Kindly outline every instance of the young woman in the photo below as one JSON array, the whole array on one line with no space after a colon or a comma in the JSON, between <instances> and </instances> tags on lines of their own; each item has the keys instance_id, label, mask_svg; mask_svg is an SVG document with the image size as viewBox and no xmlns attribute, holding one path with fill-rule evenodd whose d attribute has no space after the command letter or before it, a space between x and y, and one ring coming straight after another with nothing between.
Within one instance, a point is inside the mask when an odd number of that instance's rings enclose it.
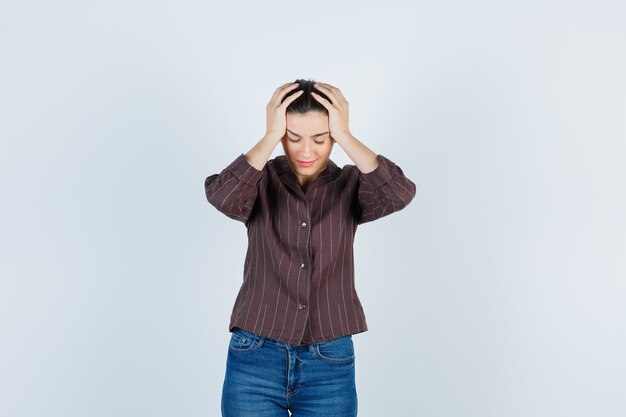
<instances>
[{"instance_id":1,"label":"young woman","mask_svg":"<svg viewBox=\"0 0 626 417\"><path fill-rule=\"evenodd\" d=\"M267 128L264 137L245 154L241 154L220 173L208 176L205 181L206 197L220 212L245 224L248 236L248 247L244 265L243 281L232 311L229 327L231 333L221 404L223 417L272 417L285 416L302 417L357 416L357 402L352 335L368 330L363 310L355 289L353 254L353 241L357 226L403 209L415 196L415 185L393 161L372 151L351 134L349 127L348 103L339 89L328 84L298 80L283 85L276 90L267 106ZM328 158L335 143L339 144L355 164L339 167ZM285 154L268 160L279 141Z\"/></svg>"}]
</instances>

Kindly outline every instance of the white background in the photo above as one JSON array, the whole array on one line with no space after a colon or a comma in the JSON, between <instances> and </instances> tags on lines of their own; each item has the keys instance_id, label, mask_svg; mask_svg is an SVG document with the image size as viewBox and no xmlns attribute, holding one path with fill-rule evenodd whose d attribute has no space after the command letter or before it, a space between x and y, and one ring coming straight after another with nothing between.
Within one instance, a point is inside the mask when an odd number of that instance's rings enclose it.
<instances>
[{"instance_id":1,"label":"white background","mask_svg":"<svg viewBox=\"0 0 626 417\"><path fill-rule=\"evenodd\" d=\"M537 1L363 2L349 1L281 2L121 1L3 1L0 11L0 415L14 417L219 416L231 310L242 279L246 239L245 226L224 216L207 203L202 183L256 143L265 132L265 106L278 85L307 77L339 87L350 103L350 131L373 150L394 160L417 185L417 196L405 210L358 228L355 245L357 287L370 330L354 336L359 416L497 417L626 416L626 117L626 7L622 1ZM338 145L331 157L340 167L351 162Z\"/></svg>"}]
</instances>

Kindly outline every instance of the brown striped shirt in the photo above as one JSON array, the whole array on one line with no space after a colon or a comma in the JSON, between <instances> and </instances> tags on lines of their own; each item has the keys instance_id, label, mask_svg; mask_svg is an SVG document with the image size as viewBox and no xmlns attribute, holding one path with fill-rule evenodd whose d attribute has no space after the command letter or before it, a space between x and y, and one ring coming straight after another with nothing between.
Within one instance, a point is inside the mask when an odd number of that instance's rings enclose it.
<instances>
[{"instance_id":1,"label":"brown striped shirt","mask_svg":"<svg viewBox=\"0 0 626 417\"><path fill-rule=\"evenodd\" d=\"M394 162L379 154L377 169L364 174L354 165L346 165L341 169L330 159L325 169L310 183L305 193L300 187L285 155L281 155L267 162L262 170L258 170L247 162L245 155L241 154L220 173L208 176L205 181L205 191L208 201L226 216L243 222L247 228L248 246L244 264L243 281L233 307L229 327L231 332L237 327L261 335L296 345L315 343L349 334L364 332L368 329L364 312L355 288L353 242L357 225L372 221L404 208L415 196L416 186Z\"/></svg>"}]
</instances>

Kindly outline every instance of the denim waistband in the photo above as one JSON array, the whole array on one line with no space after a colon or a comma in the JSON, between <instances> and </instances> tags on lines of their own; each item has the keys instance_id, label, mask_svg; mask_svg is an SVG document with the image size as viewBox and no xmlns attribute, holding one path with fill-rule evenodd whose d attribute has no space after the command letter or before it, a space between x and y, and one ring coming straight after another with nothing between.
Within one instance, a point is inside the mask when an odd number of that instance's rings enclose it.
<instances>
[{"instance_id":1,"label":"denim waistband","mask_svg":"<svg viewBox=\"0 0 626 417\"><path fill-rule=\"evenodd\" d=\"M316 342L308 344L295 345L275 339L253 333L243 329L237 327L232 331L248 336L248 337L256 339L260 347L265 343L270 343L268 344L283 346L290 349L297 348L308 350L312 351L315 346L319 345L342 338L350 338L353 336L350 334L331 339L326 340L321 342Z\"/></svg>"}]
</instances>

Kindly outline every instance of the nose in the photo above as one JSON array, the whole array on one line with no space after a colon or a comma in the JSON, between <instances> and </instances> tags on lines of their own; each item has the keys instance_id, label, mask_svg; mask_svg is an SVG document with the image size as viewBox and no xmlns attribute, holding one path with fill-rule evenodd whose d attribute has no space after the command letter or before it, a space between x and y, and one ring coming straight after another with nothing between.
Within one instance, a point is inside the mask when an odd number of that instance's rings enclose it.
<instances>
[{"instance_id":1,"label":"nose","mask_svg":"<svg viewBox=\"0 0 626 417\"><path fill-rule=\"evenodd\" d=\"M304 151L303 156L306 158L308 158L310 154L310 145L309 141L305 141L304 146Z\"/></svg>"}]
</instances>

